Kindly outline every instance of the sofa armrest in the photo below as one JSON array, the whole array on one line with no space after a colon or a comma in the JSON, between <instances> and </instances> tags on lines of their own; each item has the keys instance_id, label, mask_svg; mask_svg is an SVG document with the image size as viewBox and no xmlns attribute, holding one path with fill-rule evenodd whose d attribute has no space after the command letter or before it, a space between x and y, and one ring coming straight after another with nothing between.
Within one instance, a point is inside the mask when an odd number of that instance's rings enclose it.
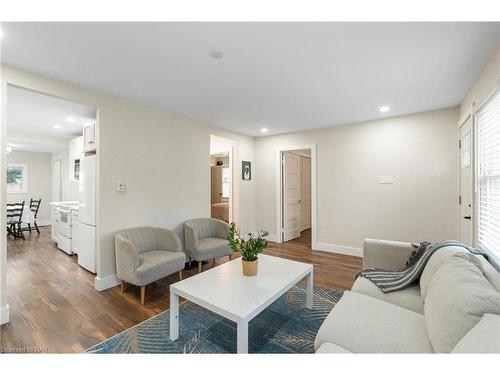
<instances>
[{"instance_id":1,"label":"sofa armrest","mask_svg":"<svg viewBox=\"0 0 500 375\"><path fill-rule=\"evenodd\" d=\"M400 271L405 269L408 260L411 253L414 249L411 243L374 239L365 239L363 247L363 268L378 268L387 270Z\"/></svg>"},{"instance_id":2,"label":"sofa armrest","mask_svg":"<svg viewBox=\"0 0 500 375\"><path fill-rule=\"evenodd\" d=\"M116 262L117 276L122 280L130 279L133 275L140 262L138 252L136 248L132 242L118 233L115 237L115 250Z\"/></svg>"},{"instance_id":3,"label":"sofa armrest","mask_svg":"<svg viewBox=\"0 0 500 375\"><path fill-rule=\"evenodd\" d=\"M228 234L229 228L229 224L224 221L217 219L212 219L212 224L214 228L214 234L215 234L217 238L226 239Z\"/></svg>"},{"instance_id":4,"label":"sofa armrest","mask_svg":"<svg viewBox=\"0 0 500 375\"><path fill-rule=\"evenodd\" d=\"M185 250L190 251L196 250L198 247L198 236L195 229L191 224L185 222L184 227L184 231L185 241L184 246Z\"/></svg>"}]
</instances>

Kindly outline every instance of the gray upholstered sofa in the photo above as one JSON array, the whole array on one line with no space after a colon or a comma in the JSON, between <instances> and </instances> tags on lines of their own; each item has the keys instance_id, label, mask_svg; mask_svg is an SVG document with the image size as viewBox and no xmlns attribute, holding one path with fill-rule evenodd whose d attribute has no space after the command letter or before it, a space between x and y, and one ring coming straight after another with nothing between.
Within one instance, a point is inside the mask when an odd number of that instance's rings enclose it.
<instances>
[{"instance_id":1,"label":"gray upholstered sofa","mask_svg":"<svg viewBox=\"0 0 500 375\"><path fill-rule=\"evenodd\" d=\"M357 278L351 290L345 292L321 326L316 336L315 347L317 353L480 353L491 352L500 354L500 274L483 256L475 256L460 247L449 247L438 250L431 256L417 284L403 290L385 294L372 282L364 278ZM395 270L403 270L412 250L411 243L366 239L364 245L363 268L372 267Z\"/></svg>"},{"instance_id":2,"label":"gray upholstered sofa","mask_svg":"<svg viewBox=\"0 0 500 375\"><path fill-rule=\"evenodd\" d=\"M184 223L184 231L185 239L184 250L189 258L189 263L192 260L198 261L198 272L201 272L202 262L206 260L213 259L223 256L229 256L230 260L233 252L228 245L227 237L229 226L227 223L221 220L210 218L200 218L188 220Z\"/></svg>"},{"instance_id":3,"label":"gray upholstered sofa","mask_svg":"<svg viewBox=\"0 0 500 375\"><path fill-rule=\"evenodd\" d=\"M145 286L151 283L174 273L179 272L180 279L182 279L182 270L185 267L186 257L181 248L181 244L175 232L166 229L149 227L134 228L126 229L116 233L115 238L116 264L117 276L122 282L122 293L124 289L125 282L133 284L141 287L141 303L144 304L145 294Z\"/></svg>"}]
</instances>

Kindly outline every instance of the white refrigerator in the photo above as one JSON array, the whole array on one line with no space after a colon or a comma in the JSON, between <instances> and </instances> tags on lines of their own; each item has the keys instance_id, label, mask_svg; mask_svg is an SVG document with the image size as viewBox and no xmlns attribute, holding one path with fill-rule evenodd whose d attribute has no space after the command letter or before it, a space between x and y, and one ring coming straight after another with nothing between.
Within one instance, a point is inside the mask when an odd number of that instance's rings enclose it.
<instances>
[{"instance_id":1,"label":"white refrigerator","mask_svg":"<svg viewBox=\"0 0 500 375\"><path fill-rule=\"evenodd\" d=\"M79 217L80 221L79 230L79 244L78 261L79 265L91 272L96 273L96 217L95 210L96 188L96 155L92 155L81 158L80 161L79 197Z\"/></svg>"}]
</instances>

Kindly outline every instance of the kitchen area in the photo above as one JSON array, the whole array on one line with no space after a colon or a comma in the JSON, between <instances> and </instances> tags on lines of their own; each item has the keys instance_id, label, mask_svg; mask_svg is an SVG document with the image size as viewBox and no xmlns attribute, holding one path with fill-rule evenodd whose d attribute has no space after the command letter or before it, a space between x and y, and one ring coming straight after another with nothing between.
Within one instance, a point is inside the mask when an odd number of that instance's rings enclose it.
<instances>
[{"instance_id":1,"label":"kitchen area","mask_svg":"<svg viewBox=\"0 0 500 375\"><path fill-rule=\"evenodd\" d=\"M92 273L96 273L96 206L95 202L96 194L96 160L97 156L95 120L84 125L83 135L69 140L69 163L61 163L61 167L67 164L67 171L55 172L53 181L55 185L64 184L64 176L68 176L73 189L78 193L74 195L78 200L50 202L51 212L51 239L57 244L57 248L69 255L77 257L79 265ZM59 182L57 175L62 177Z\"/></svg>"}]
</instances>

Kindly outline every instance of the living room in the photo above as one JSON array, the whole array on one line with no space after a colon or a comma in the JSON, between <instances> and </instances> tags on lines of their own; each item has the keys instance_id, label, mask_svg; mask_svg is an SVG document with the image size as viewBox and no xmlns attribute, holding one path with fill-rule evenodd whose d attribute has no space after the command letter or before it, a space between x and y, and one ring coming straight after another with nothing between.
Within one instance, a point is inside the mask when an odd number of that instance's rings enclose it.
<instances>
[{"instance_id":1,"label":"living room","mask_svg":"<svg viewBox=\"0 0 500 375\"><path fill-rule=\"evenodd\" d=\"M13 86L96 108L95 128L97 143L95 195L96 211L95 272L86 272L68 288L58 287L41 314L36 301L13 292L11 254L20 242L1 240L0 262L1 347L8 352L27 350L60 353L295 353L500 353L500 294L497 188L500 57L500 22L360 22L247 23L243 22L2 22L2 114ZM443 293L453 297L467 292L474 303L471 314L446 316L437 313L463 302L436 298ZM458 269L471 274L479 287L448 292ZM217 167L225 168L225 184L220 184L220 203L212 194ZM1 148L6 150L7 117L2 115ZM225 139L231 146L214 152L213 139ZM303 182L303 157L308 163L307 179ZM431 282L438 274L445 280L436 287ZM6 152L0 153L4 177ZM8 216L2 215L1 224L8 228ZM36 236L24 239L36 247ZM391 328L392 338L379 339ZM224 202L223 213L213 214ZM301 212L308 218L304 227ZM456 310L471 308L462 304Z\"/></svg>"}]
</instances>

